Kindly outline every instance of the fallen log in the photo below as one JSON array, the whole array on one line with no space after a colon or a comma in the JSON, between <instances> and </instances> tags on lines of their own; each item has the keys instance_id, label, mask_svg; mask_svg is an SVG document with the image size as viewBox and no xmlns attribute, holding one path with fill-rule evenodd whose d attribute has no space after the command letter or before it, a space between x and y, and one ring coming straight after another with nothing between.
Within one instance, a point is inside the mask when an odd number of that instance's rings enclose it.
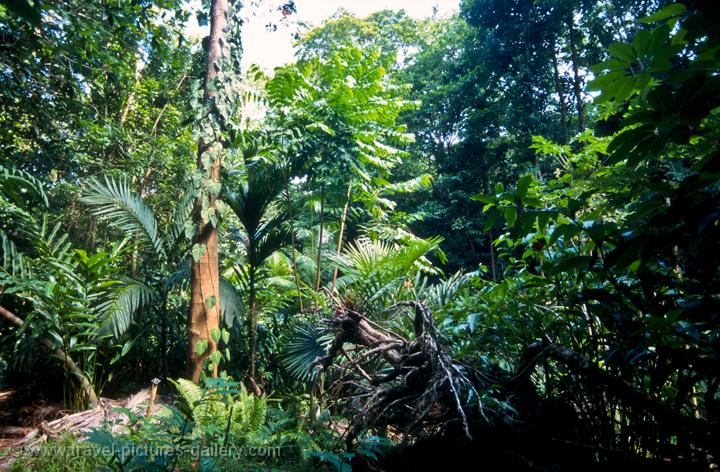
<instances>
[{"instance_id":1,"label":"fallen log","mask_svg":"<svg viewBox=\"0 0 720 472\"><path fill-rule=\"evenodd\" d=\"M339 371L339 379L330 387L336 395L354 407L352 426L346 433L346 442L351 445L357 436L369 428L383 428L391 425L408 435L416 435L423 431L439 429L451 422L459 422L466 439L472 439L469 416L484 416L483 405L476 385L467 377L468 368L452 359L446 350L440 345L430 312L424 305L414 302L402 302L395 307L409 306L415 309L414 325L415 339L411 341L378 326L361 314L347 307L340 307L329 327L336 332L335 338L328 351L328 355L317 361L324 371L334 367ZM375 362L379 360L386 362L390 371L370 376L360 364ZM345 343L359 348L351 358L344 350ZM333 363L342 353L346 361ZM474 398L474 402L465 402L468 397Z\"/></svg>"}]
</instances>

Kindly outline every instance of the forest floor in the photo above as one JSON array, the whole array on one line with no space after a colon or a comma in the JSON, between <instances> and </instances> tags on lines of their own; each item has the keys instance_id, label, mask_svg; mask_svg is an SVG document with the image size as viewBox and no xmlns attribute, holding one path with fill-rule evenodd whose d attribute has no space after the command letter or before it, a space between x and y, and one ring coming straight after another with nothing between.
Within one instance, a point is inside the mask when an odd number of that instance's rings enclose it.
<instances>
[{"instance_id":1,"label":"forest floor","mask_svg":"<svg viewBox=\"0 0 720 472\"><path fill-rule=\"evenodd\" d=\"M145 414L150 397L150 389L146 388L123 399L100 398L99 403L96 407L75 412L63 408L61 403L53 402L40 398L30 390L20 390L10 389L0 390L0 471L7 470L17 454L12 454L22 447L30 447L59 436L65 432L77 434L85 433L107 422L114 424L113 429L126 423L126 418L117 408L127 408L137 414ZM165 398L158 396L151 411L153 415L168 402Z\"/></svg>"},{"instance_id":2,"label":"forest floor","mask_svg":"<svg viewBox=\"0 0 720 472\"><path fill-rule=\"evenodd\" d=\"M13 458L10 452L21 444L26 436L45 422L55 420L64 416L70 412L63 409L61 404L50 402L44 399L38 399L36 395L29 391L10 389L2 389L0 393L0 471L7 469Z\"/></svg>"}]
</instances>

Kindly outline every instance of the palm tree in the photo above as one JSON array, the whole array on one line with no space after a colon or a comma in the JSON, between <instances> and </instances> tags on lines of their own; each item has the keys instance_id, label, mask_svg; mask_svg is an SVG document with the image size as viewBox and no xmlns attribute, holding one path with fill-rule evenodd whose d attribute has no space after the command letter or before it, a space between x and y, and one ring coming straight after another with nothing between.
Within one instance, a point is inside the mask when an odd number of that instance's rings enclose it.
<instances>
[{"instance_id":1,"label":"palm tree","mask_svg":"<svg viewBox=\"0 0 720 472\"><path fill-rule=\"evenodd\" d=\"M247 295L249 311L247 321L247 328L249 339L249 366L247 376L250 385L256 393L259 392L255 383L257 339L257 291L259 270L265 261L274 253L287 245L291 237L291 231L284 223L287 219L287 211L281 205L281 195L286 186L284 170L272 163L252 158L257 155L257 148L247 147L244 151L245 166L242 179L235 185L226 185L223 198L238 218L243 230L241 240L245 247L247 260L247 271L246 278L248 291Z\"/></svg>"},{"instance_id":2,"label":"palm tree","mask_svg":"<svg viewBox=\"0 0 720 472\"><path fill-rule=\"evenodd\" d=\"M171 291L187 283L190 277L191 265L186 249L187 236L186 231L193 207L192 193L181 198L165 231L161 232L155 214L142 198L132 191L125 177L115 179L106 176L103 180L91 179L81 201L89 206L93 214L107 222L121 232L143 250L145 258L144 271L146 285L151 291L148 305L154 307L158 312L161 324L161 362L163 374L167 375L167 358L169 329L166 309ZM220 311L223 322L229 327L240 317L242 310L239 297L230 283L222 278L219 284L220 294L223 301ZM110 320L114 335L120 337L129 327L133 320L130 312L116 312ZM195 349L192 345L187 349Z\"/></svg>"},{"instance_id":3,"label":"palm tree","mask_svg":"<svg viewBox=\"0 0 720 472\"><path fill-rule=\"evenodd\" d=\"M31 333L43 346L56 356L79 383L82 403L91 405L97 402L96 390L101 384L101 374L96 371L100 356L112 349L113 339L120 329L119 321L131 317L137 311L148 304L153 296L151 289L138 280L117 275L122 268L121 262L127 251L126 242L115 243L110 251L98 250L93 256L74 247L62 233L60 224L49 225L48 200L40 181L22 171L0 167L0 220L12 222L11 226L0 229L0 241L2 245L2 263L0 267L0 293L8 297L0 308L0 314L17 328L17 334ZM24 320L16 315L17 308L27 314ZM127 343L121 354L127 353Z\"/></svg>"}]
</instances>

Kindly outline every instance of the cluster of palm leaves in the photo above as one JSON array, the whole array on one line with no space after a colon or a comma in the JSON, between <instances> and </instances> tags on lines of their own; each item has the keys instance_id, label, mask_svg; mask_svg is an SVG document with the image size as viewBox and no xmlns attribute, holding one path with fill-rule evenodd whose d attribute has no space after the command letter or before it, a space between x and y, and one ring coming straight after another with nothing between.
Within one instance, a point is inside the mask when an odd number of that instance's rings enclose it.
<instances>
[{"instance_id":1,"label":"cluster of palm leaves","mask_svg":"<svg viewBox=\"0 0 720 472\"><path fill-rule=\"evenodd\" d=\"M341 275L337 280L336 293L331 295L335 304L340 303L350 306L377 321L383 321L391 327L405 329L406 320L390 309L400 301L429 298L432 305L436 303L436 294L443 292L442 283L432 284L427 283L427 273L433 271L427 257L431 253L438 250L441 239L437 238L426 239L410 238L400 241L374 240L362 236L349 245L338 255L331 256ZM292 376L301 381L310 381L317 378L317 360L325 355L334 335L329 327L330 316L322 312L318 315L308 316L297 322L285 341L281 355L284 367ZM445 302L438 299L437 303Z\"/></svg>"},{"instance_id":2,"label":"cluster of palm leaves","mask_svg":"<svg viewBox=\"0 0 720 472\"><path fill-rule=\"evenodd\" d=\"M37 341L49 339L54 346L73 358L85 375L98 391L107 379L102 367L117 360L116 354L125 354L133 341L125 339L122 345L118 344L125 329L123 321L131 318L134 313L151 302L153 295L143 282L124 275L123 259L131 252L126 239L90 255L72 246L60 223L52 224L48 209L48 198L41 182L21 170L2 168L0 172L0 212L5 225L0 230L0 240L2 244L2 263L0 267L0 288L3 306L14 310L25 322L18 328L14 368L23 369L39 358L46 358L51 354Z\"/></svg>"},{"instance_id":3,"label":"cluster of palm leaves","mask_svg":"<svg viewBox=\"0 0 720 472\"><path fill-rule=\"evenodd\" d=\"M167 372L167 360L170 332L183 332L183 325L170 326L170 314L168 310L168 302L172 292L186 287L190 277L190 262L185 231L193 209L192 194L181 197L169 222L162 229L155 214L142 197L133 192L127 179L106 177L102 179L90 179L81 201L89 206L93 214L118 230L135 245L133 264L142 257L142 268L137 275L144 281L142 298L148 302L142 306L156 315L153 319L159 321L161 358L162 370ZM231 326L240 319L243 309L242 299L231 284L224 278L220 279L221 315L226 326ZM115 312L110 322L115 336L121 336L134 322L133 315L138 310ZM185 314L180 314L174 319L183 320Z\"/></svg>"}]
</instances>

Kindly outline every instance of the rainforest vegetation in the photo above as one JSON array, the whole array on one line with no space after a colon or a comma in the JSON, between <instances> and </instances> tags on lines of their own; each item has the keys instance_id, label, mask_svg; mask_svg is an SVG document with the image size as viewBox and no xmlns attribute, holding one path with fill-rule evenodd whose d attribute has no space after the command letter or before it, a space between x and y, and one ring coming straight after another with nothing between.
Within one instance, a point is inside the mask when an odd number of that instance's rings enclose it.
<instances>
[{"instance_id":1,"label":"rainforest vegetation","mask_svg":"<svg viewBox=\"0 0 720 472\"><path fill-rule=\"evenodd\" d=\"M268 10L277 29L300 12L296 3L159 0L2 0L0 15L0 470L102 470L309 470L602 470L625 466L643 470L716 470L720 457L720 6L715 0L461 0L456 14L417 18L399 10L382 10L363 18L341 10L318 26L301 28L294 45L296 61L270 70L241 64L248 8ZM209 31L203 40L189 36L187 24L193 17Z\"/></svg>"}]
</instances>

